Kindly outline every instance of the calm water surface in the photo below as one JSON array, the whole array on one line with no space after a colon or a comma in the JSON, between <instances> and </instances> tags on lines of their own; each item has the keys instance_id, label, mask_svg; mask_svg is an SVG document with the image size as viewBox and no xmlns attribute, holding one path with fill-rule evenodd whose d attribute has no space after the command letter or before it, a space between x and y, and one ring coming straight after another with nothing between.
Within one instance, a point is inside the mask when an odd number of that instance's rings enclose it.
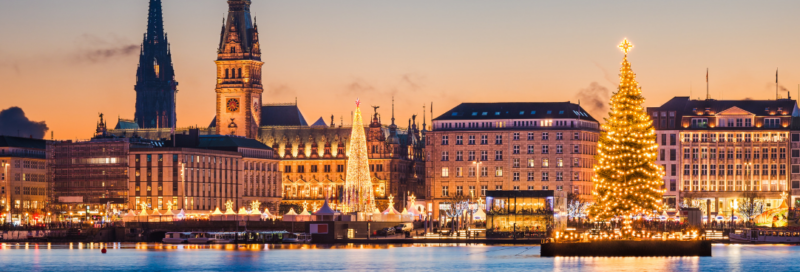
<instances>
[{"instance_id":1,"label":"calm water surface","mask_svg":"<svg viewBox=\"0 0 800 272\"><path fill-rule=\"evenodd\" d=\"M100 254L99 244L30 244L0 243L0 271L260 271L291 270L341 270L374 271L378 270L451 271L479 270L484 271L510 271L533 270L560 271L794 271L800 270L800 246L770 245L713 245L713 257L651 258L556 258L539 257L540 248L536 246L493 246L458 244L446 245L425 244L393 245L213 245L207 246L115 243L107 244L108 254Z\"/></svg>"}]
</instances>

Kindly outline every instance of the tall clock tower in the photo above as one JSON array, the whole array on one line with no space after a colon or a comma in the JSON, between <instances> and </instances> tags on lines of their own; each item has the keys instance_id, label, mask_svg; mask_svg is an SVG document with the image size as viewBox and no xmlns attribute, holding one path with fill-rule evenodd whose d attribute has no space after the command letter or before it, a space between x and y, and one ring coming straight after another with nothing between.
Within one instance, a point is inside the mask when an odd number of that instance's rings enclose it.
<instances>
[{"instance_id":1,"label":"tall clock tower","mask_svg":"<svg viewBox=\"0 0 800 272\"><path fill-rule=\"evenodd\" d=\"M229 11L226 19L223 23L218 51L218 58L215 62L217 67L216 102L216 133L224 135L236 135L251 138L257 137L260 120L263 88L261 82L261 73L262 65L257 26L252 21L250 11L251 0L228 0Z\"/></svg>"}]
</instances>

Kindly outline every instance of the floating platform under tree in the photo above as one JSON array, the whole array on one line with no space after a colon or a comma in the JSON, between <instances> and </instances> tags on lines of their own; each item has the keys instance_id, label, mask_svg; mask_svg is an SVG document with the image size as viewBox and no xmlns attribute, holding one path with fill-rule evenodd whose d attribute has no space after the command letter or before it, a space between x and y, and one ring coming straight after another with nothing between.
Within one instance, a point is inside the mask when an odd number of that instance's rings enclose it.
<instances>
[{"instance_id":1,"label":"floating platform under tree","mask_svg":"<svg viewBox=\"0 0 800 272\"><path fill-rule=\"evenodd\" d=\"M602 241L579 243L548 243L542 244L541 253L542 257L574 256L587 257L591 256L604 257L657 257L680 256L687 256L712 257L711 241L650 241Z\"/></svg>"}]
</instances>

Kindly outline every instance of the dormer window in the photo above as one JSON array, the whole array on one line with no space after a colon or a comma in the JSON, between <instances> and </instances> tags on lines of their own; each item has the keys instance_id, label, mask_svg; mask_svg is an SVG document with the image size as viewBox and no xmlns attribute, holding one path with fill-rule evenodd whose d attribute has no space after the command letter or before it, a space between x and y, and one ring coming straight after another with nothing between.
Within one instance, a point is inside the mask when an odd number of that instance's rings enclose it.
<instances>
[{"instance_id":1,"label":"dormer window","mask_svg":"<svg viewBox=\"0 0 800 272\"><path fill-rule=\"evenodd\" d=\"M524 111L520 111L519 114L522 115L524 114Z\"/></svg>"},{"instance_id":2,"label":"dormer window","mask_svg":"<svg viewBox=\"0 0 800 272\"><path fill-rule=\"evenodd\" d=\"M536 113L536 111L531 111L531 115L535 115Z\"/></svg>"},{"instance_id":3,"label":"dormer window","mask_svg":"<svg viewBox=\"0 0 800 272\"><path fill-rule=\"evenodd\" d=\"M454 112L450 115L452 116L456 116L459 114L456 112Z\"/></svg>"},{"instance_id":4,"label":"dormer window","mask_svg":"<svg viewBox=\"0 0 800 272\"><path fill-rule=\"evenodd\" d=\"M552 111L549 111L548 109L547 114L552 114Z\"/></svg>"},{"instance_id":5,"label":"dormer window","mask_svg":"<svg viewBox=\"0 0 800 272\"><path fill-rule=\"evenodd\" d=\"M474 112L473 111L472 116L477 116L478 112Z\"/></svg>"},{"instance_id":6,"label":"dormer window","mask_svg":"<svg viewBox=\"0 0 800 272\"><path fill-rule=\"evenodd\" d=\"M487 116L488 114L488 112L482 112L482 116Z\"/></svg>"},{"instance_id":7,"label":"dormer window","mask_svg":"<svg viewBox=\"0 0 800 272\"><path fill-rule=\"evenodd\" d=\"M768 108L767 106L765 109L766 112L769 112L770 110L769 106Z\"/></svg>"},{"instance_id":8,"label":"dormer window","mask_svg":"<svg viewBox=\"0 0 800 272\"><path fill-rule=\"evenodd\" d=\"M707 128L708 126L708 119L706 118L693 118L692 121L692 125L691 123L692 128Z\"/></svg>"},{"instance_id":9,"label":"dormer window","mask_svg":"<svg viewBox=\"0 0 800 272\"><path fill-rule=\"evenodd\" d=\"M500 114L499 110L498 112L495 112L496 117L497 116L501 115Z\"/></svg>"},{"instance_id":10,"label":"dormer window","mask_svg":"<svg viewBox=\"0 0 800 272\"><path fill-rule=\"evenodd\" d=\"M776 128L780 127L780 119L778 118L765 118L764 121L764 127L769 128Z\"/></svg>"},{"instance_id":11,"label":"dormer window","mask_svg":"<svg viewBox=\"0 0 800 272\"><path fill-rule=\"evenodd\" d=\"M559 114L563 114L565 112L563 111L559 111Z\"/></svg>"}]
</instances>

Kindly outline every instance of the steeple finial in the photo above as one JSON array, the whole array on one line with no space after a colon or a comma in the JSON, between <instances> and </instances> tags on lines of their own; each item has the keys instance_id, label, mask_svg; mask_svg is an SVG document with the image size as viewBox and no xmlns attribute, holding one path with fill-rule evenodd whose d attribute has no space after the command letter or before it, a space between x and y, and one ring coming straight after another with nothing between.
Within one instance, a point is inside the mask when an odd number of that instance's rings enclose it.
<instances>
[{"instance_id":1,"label":"steeple finial","mask_svg":"<svg viewBox=\"0 0 800 272\"><path fill-rule=\"evenodd\" d=\"M394 125L395 121L394 108L394 98L392 95L392 117L391 119L392 123L390 124Z\"/></svg>"},{"instance_id":2,"label":"steeple finial","mask_svg":"<svg viewBox=\"0 0 800 272\"><path fill-rule=\"evenodd\" d=\"M149 6L147 35L150 41L154 40L162 40L164 37L164 29L163 24L162 9L161 0L150 0Z\"/></svg>"},{"instance_id":3,"label":"steeple finial","mask_svg":"<svg viewBox=\"0 0 800 272\"><path fill-rule=\"evenodd\" d=\"M422 130L425 131L427 130L426 119L426 107L427 106L423 105L423 117Z\"/></svg>"}]
</instances>

